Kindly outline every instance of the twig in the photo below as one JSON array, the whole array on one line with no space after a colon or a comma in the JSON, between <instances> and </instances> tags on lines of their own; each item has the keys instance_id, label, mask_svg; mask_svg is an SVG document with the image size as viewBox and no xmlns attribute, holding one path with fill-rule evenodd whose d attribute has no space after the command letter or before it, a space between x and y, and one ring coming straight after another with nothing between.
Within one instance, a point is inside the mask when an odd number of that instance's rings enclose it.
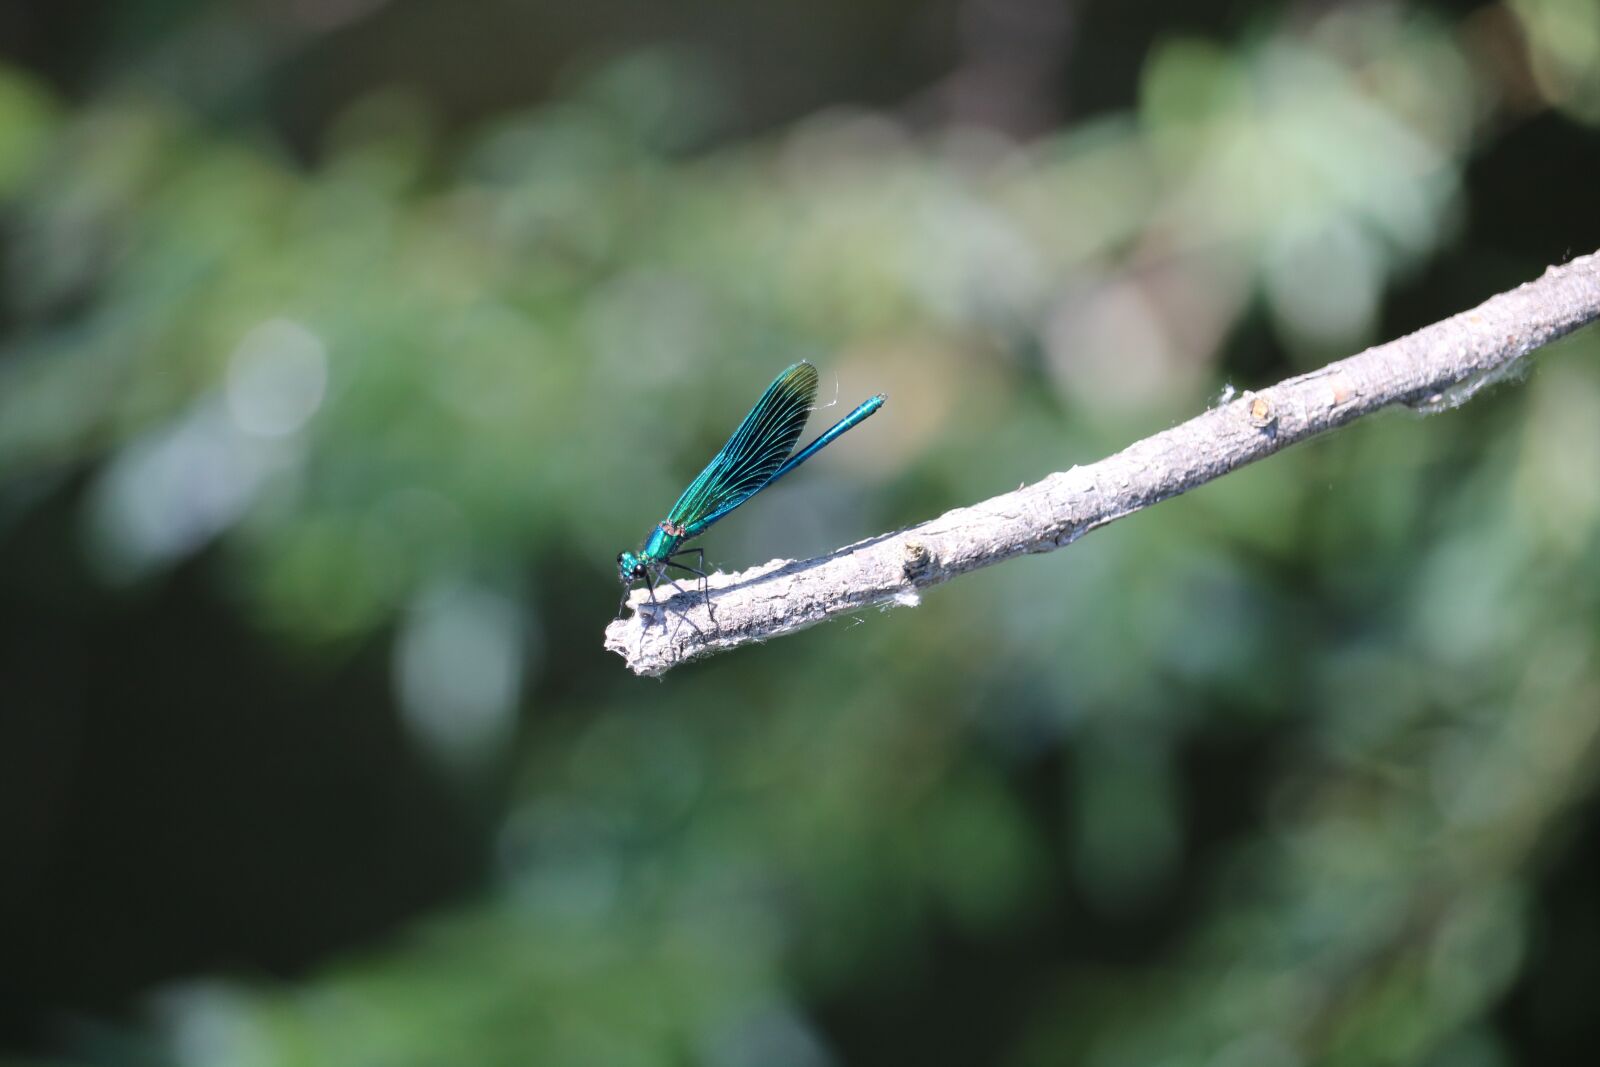
<instances>
[{"instance_id":1,"label":"twig","mask_svg":"<svg viewBox=\"0 0 1600 1067\"><path fill-rule=\"evenodd\" d=\"M642 587L628 601L636 613L607 627L605 644L641 675L658 675L687 660L802 629L829 618L875 605L916 605L920 591L959 575L1018 555L1051 551L1130 513L1185 492L1265 456L1390 405L1401 404L1426 412L1450 409L1514 370L1523 356L1600 317L1600 252L1549 269L1539 278L1470 310L1313 372L1241 396L1094 464L1052 474L1038 482L897 532L887 533L803 562L778 560L735 574L716 573L709 578L710 601L688 583L653 610Z\"/></svg>"}]
</instances>

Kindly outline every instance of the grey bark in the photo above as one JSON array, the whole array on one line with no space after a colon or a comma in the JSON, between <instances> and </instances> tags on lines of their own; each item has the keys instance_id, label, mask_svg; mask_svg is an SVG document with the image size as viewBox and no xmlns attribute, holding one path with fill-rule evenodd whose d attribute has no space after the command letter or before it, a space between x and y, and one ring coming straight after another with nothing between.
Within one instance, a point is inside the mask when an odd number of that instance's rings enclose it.
<instances>
[{"instance_id":1,"label":"grey bark","mask_svg":"<svg viewBox=\"0 0 1600 1067\"><path fill-rule=\"evenodd\" d=\"M923 590L961 574L1019 555L1053 551L1116 519L1187 491L1274 452L1394 404L1430 413L1460 405L1484 387L1514 372L1527 354L1600 317L1600 256L1600 251L1548 269L1543 276L1469 310L1317 370L1238 397L1092 464L1049 475L1041 481L905 529L880 535L803 561L776 560L735 574L712 574L704 597L697 581L659 588L660 606L652 608L642 587L628 599L634 613L607 626L605 646L621 654L635 673L656 676L691 659L803 629L832 617L879 605L916 605Z\"/></svg>"}]
</instances>

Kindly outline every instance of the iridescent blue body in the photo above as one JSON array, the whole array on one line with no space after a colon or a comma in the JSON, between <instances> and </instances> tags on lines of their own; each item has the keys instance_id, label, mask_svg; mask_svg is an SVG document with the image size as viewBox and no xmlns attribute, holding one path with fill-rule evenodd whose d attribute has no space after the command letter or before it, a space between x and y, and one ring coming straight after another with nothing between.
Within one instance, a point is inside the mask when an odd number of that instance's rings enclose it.
<instances>
[{"instance_id":1,"label":"iridescent blue body","mask_svg":"<svg viewBox=\"0 0 1600 1067\"><path fill-rule=\"evenodd\" d=\"M619 577L624 586L622 606L634 581L645 579L654 603L654 587L665 568L674 567L704 578L704 552L699 549L683 549L683 545L877 411L886 399L883 393L869 398L803 448L790 454L815 403L818 381L816 369L805 361L790 366L773 381L722 449L677 500L667 517L651 530L638 554L624 551L617 558ZM701 565L698 569L676 561L675 556L697 555Z\"/></svg>"}]
</instances>

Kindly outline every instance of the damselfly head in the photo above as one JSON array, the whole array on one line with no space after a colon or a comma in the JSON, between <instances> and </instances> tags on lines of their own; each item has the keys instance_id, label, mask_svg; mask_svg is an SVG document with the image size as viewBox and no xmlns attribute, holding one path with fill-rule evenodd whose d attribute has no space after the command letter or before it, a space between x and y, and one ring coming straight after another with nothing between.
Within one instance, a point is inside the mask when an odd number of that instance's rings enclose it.
<instances>
[{"instance_id":1,"label":"damselfly head","mask_svg":"<svg viewBox=\"0 0 1600 1067\"><path fill-rule=\"evenodd\" d=\"M627 585L642 575L646 569L645 563L629 551L620 552L617 558L619 577L622 584Z\"/></svg>"}]
</instances>

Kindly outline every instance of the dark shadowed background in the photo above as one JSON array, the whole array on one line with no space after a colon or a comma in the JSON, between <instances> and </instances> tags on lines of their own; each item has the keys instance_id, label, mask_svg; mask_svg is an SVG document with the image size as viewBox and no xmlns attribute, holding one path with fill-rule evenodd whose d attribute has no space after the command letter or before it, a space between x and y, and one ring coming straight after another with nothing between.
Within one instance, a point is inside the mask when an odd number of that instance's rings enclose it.
<instances>
[{"instance_id":1,"label":"dark shadowed background","mask_svg":"<svg viewBox=\"0 0 1600 1067\"><path fill-rule=\"evenodd\" d=\"M1600 335L1590 330L1537 355L1531 372L1443 415L1382 415L1120 523L1060 553L1015 561L932 592L920 609L869 614L640 681L600 647L616 602L615 554L634 547L783 365L809 357L842 409L881 389L886 409L704 539L708 559L727 568L825 551L1100 457L1217 401L1418 327L1600 246L1600 7L1588 0L1408 4L831 0L804 4L391 0L0 0L0 1064L200 1067L1047 1065L1521 1064L1592 1052L1600 965Z\"/></svg>"}]
</instances>

